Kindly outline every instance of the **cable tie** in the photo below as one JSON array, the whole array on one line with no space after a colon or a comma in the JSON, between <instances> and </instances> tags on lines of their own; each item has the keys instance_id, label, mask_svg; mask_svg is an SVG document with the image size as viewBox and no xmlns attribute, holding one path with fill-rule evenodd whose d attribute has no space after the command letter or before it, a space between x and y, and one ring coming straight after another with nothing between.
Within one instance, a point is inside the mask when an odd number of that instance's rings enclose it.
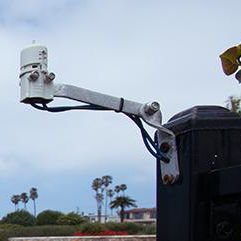
<instances>
[{"instance_id":1,"label":"cable tie","mask_svg":"<svg viewBox=\"0 0 241 241\"><path fill-rule=\"evenodd\" d=\"M122 112L124 104L124 98L121 97L120 99L119 108L120 109L116 110L114 111L118 113L121 112Z\"/></svg>"}]
</instances>

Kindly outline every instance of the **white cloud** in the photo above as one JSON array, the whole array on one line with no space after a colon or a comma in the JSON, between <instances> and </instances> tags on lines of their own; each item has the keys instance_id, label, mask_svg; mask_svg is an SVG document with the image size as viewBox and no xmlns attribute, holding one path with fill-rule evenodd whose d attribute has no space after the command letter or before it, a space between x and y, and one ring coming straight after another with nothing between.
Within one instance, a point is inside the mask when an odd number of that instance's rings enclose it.
<instances>
[{"instance_id":1,"label":"white cloud","mask_svg":"<svg viewBox=\"0 0 241 241\"><path fill-rule=\"evenodd\" d=\"M40 25L47 25L47 22L52 20L52 21L60 19L65 13L65 15L74 10L77 1L65 0L51 1L31 0L17 1L19 0L13 0L9 1L0 1L2 20L2 24L6 26L11 25L29 25L33 27L37 27Z\"/></svg>"}]
</instances>

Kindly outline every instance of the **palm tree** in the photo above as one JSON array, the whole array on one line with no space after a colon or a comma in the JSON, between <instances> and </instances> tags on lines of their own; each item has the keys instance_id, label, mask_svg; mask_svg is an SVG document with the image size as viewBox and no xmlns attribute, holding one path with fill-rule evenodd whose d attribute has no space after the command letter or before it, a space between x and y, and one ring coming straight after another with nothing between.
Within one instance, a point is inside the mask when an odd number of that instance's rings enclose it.
<instances>
[{"instance_id":1,"label":"palm tree","mask_svg":"<svg viewBox=\"0 0 241 241\"><path fill-rule=\"evenodd\" d=\"M36 202L35 201L38 197L38 195L37 188L32 187L30 190L30 197L33 201L34 207L34 215L36 218Z\"/></svg>"},{"instance_id":2,"label":"palm tree","mask_svg":"<svg viewBox=\"0 0 241 241\"><path fill-rule=\"evenodd\" d=\"M95 192L95 197L97 204L97 210L98 222L101 222L101 216L103 200L104 196L103 198L103 193L104 189L102 187L103 182L101 178L95 178L92 183L92 188Z\"/></svg>"},{"instance_id":3,"label":"palm tree","mask_svg":"<svg viewBox=\"0 0 241 241\"><path fill-rule=\"evenodd\" d=\"M116 185L114 190L117 194L118 195L121 190L119 185Z\"/></svg>"},{"instance_id":4,"label":"palm tree","mask_svg":"<svg viewBox=\"0 0 241 241\"><path fill-rule=\"evenodd\" d=\"M125 193L126 188L127 190L127 185L125 184L121 184L120 187L120 192L121 190L124 196Z\"/></svg>"},{"instance_id":5,"label":"palm tree","mask_svg":"<svg viewBox=\"0 0 241 241\"><path fill-rule=\"evenodd\" d=\"M96 193L95 197L97 204L97 210L98 222L101 222L101 220L102 206L104 197L103 193Z\"/></svg>"},{"instance_id":6,"label":"palm tree","mask_svg":"<svg viewBox=\"0 0 241 241\"><path fill-rule=\"evenodd\" d=\"M105 223L107 220L107 196L108 198L107 193L108 189L107 189L110 184L111 184L113 179L112 176L108 175L106 175L102 177L102 184L104 188L105 192Z\"/></svg>"},{"instance_id":7,"label":"palm tree","mask_svg":"<svg viewBox=\"0 0 241 241\"><path fill-rule=\"evenodd\" d=\"M24 204L24 208L26 211L26 205L29 200L29 198L26 192L23 192L20 196L21 200Z\"/></svg>"},{"instance_id":8,"label":"palm tree","mask_svg":"<svg viewBox=\"0 0 241 241\"><path fill-rule=\"evenodd\" d=\"M95 178L92 183L92 189L97 192L98 192L98 191L101 187L102 186L102 182L101 178Z\"/></svg>"},{"instance_id":9,"label":"palm tree","mask_svg":"<svg viewBox=\"0 0 241 241\"><path fill-rule=\"evenodd\" d=\"M21 200L20 195L14 195L11 197L11 201L15 206L15 211L19 210L18 209L18 204L20 200Z\"/></svg>"},{"instance_id":10,"label":"palm tree","mask_svg":"<svg viewBox=\"0 0 241 241\"><path fill-rule=\"evenodd\" d=\"M116 208L114 209L120 208L120 214L121 222L125 221L124 220L124 214L125 208L132 207L137 207L136 202L136 201L132 199L128 196L117 196L112 202L111 200L110 206L112 209Z\"/></svg>"},{"instance_id":11,"label":"palm tree","mask_svg":"<svg viewBox=\"0 0 241 241\"><path fill-rule=\"evenodd\" d=\"M114 195L114 191L112 189L108 189L107 192L107 198L108 196L110 201L109 202L109 207L110 205L111 200L112 202L112 198ZM111 217L113 215L112 208L111 210Z\"/></svg>"}]
</instances>

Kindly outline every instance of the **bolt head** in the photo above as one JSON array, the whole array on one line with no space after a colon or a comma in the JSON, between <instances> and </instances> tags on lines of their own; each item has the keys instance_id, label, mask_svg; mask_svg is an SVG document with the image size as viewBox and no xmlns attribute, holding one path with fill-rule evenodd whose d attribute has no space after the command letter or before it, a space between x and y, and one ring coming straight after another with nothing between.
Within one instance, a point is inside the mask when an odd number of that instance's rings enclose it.
<instances>
[{"instance_id":1,"label":"bolt head","mask_svg":"<svg viewBox=\"0 0 241 241\"><path fill-rule=\"evenodd\" d=\"M174 180L174 176L172 175L170 175L166 174L163 178L163 179L164 184L168 185L166 184L172 184Z\"/></svg>"},{"instance_id":2,"label":"bolt head","mask_svg":"<svg viewBox=\"0 0 241 241\"><path fill-rule=\"evenodd\" d=\"M55 78L55 74L51 72L52 73L49 73L48 77L52 82Z\"/></svg>"},{"instance_id":3,"label":"bolt head","mask_svg":"<svg viewBox=\"0 0 241 241\"><path fill-rule=\"evenodd\" d=\"M152 102L151 105L151 109L152 107L153 111L158 111L160 108L160 106L158 102Z\"/></svg>"},{"instance_id":4,"label":"bolt head","mask_svg":"<svg viewBox=\"0 0 241 241\"><path fill-rule=\"evenodd\" d=\"M55 74L51 72L52 73L47 74L45 80L45 82L49 83L53 81L55 78Z\"/></svg>"},{"instance_id":5,"label":"bolt head","mask_svg":"<svg viewBox=\"0 0 241 241\"><path fill-rule=\"evenodd\" d=\"M29 79L32 81L34 81L38 79L39 78L39 74L38 71L36 71L32 72L29 76Z\"/></svg>"},{"instance_id":6,"label":"bolt head","mask_svg":"<svg viewBox=\"0 0 241 241\"><path fill-rule=\"evenodd\" d=\"M152 115L160 109L160 106L158 102L153 102L151 103L147 103L144 108L145 113L149 115Z\"/></svg>"},{"instance_id":7,"label":"bolt head","mask_svg":"<svg viewBox=\"0 0 241 241\"><path fill-rule=\"evenodd\" d=\"M160 151L164 153L168 153L170 149L171 148L169 143L167 142L162 142L160 146Z\"/></svg>"}]
</instances>

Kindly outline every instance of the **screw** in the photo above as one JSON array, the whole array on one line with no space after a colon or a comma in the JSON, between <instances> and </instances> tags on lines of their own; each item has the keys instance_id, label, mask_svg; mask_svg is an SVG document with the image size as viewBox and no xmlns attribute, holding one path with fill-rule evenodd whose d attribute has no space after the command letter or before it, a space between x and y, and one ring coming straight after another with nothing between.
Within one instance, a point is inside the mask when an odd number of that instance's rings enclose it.
<instances>
[{"instance_id":1,"label":"screw","mask_svg":"<svg viewBox=\"0 0 241 241\"><path fill-rule=\"evenodd\" d=\"M161 142L160 148L161 152L166 153L168 153L171 147L170 146L168 142L163 142L162 144Z\"/></svg>"},{"instance_id":2,"label":"screw","mask_svg":"<svg viewBox=\"0 0 241 241\"><path fill-rule=\"evenodd\" d=\"M38 71L36 71L32 72L29 76L29 79L32 81L34 81L38 79L39 78L39 74Z\"/></svg>"},{"instance_id":3,"label":"screw","mask_svg":"<svg viewBox=\"0 0 241 241\"><path fill-rule=\"evenodd\" d=\"M52 73L49 73L46 77L46 82L52 82L55 78L55 74L51 72Z\"/></svg>"},{"instance_id":4,"label":"screw","mask_svg":"<svg viewBox=\"0 0 241 241\"><path fill-rule=\"evenodd\" d=\"M49 73L48 77L52 82L55 78L55 75L52 71L51 73Z\"/></svg>"},{"instance_id":5,"label":"screw","mask_svg":"<svg viewBox=\"0 0 241 241\"><path fill-rule=\"evenodd\" d=\"M158 102L151 102L153 103L149 103L145 105L144 110L146 114L151 115L152 115L160 109L160 106Z\"/></svg>"}]
</instances>

